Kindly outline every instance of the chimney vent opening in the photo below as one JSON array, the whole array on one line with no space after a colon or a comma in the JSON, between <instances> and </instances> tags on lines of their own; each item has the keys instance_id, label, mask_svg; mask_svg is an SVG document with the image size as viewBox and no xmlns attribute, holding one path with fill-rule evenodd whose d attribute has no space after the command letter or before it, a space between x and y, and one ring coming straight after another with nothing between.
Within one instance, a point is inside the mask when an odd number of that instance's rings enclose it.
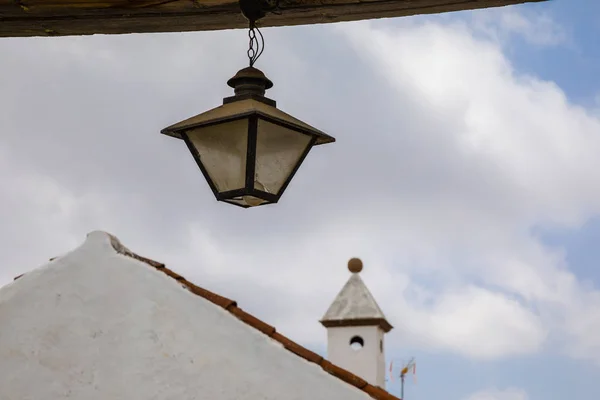
<instances>
[{"instance_id":1,"label":"chimney vent opening","mask_svg":"<svg viewBox=\"0 0 600 400\"><path fill-rule=\"evenodd\" d=\"M361 350L364 346L364 340L359 336L353 336L350 340L350 346L353 350L357 351Z\"/></svg>"}]
</instances>

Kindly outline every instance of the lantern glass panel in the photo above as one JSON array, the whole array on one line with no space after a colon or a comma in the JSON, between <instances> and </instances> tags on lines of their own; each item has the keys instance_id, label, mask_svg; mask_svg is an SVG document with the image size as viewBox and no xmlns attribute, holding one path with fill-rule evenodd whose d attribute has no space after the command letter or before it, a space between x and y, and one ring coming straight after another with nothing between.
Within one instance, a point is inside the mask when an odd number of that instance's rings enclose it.
<instances>
[{"instance_id":1,"label":"lantern glass panel","mask_svg":"<svg viewBox=\"0 0 600 400\"><path fill-rule=\"evenodd\" d=\"M187 135L192 145L196 150L200 158L200 162L209 176L218 192L222 192L244 188L245 182L248 136L248 119L238 120L201 127L188 131Z\"/></svg>"},{"instance_id":2,"label":"lantern glass panel","mask_svg":"<svg viewBox=\"0 0 600 400\"><path fill-rule=\"evenodd\" d=\"M274 194L278 194L281 189L296 168L310 143L312 138L311 136L259 118L258 120L257 133L256 162L254 189L263 191Z\"/></svg>"}]
</instances>

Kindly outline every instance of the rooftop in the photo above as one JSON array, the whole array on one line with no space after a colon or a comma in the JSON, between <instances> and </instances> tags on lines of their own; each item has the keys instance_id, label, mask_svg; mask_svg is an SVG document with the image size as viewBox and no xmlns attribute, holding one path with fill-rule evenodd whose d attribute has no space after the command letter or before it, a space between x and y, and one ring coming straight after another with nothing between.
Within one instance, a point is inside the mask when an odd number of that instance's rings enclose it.
<instances>
[{"instance_id":1,"label":"rooftop","mask_svg":"<svg viewBox=\"0 0 600 400\"><path fill-rule=\"evenodd\" d=\"M241 309L236 302L197 286L158 262L137 255L126 248L113 236L103 232L92 232L79 248L15 279L13 283L0 288L0 326L11 328L0 330L0 385L9 398L59 399L64 398L148 400L155 398L179 400L202 397L223 400L288 399L399 400L383 389L376 387L280 334L275 328Z\"/></svg>"},{"instance_id":2,"label":"rooftop","mask_svg":"<svg viewBox=\"0 0 600 400\"><path fill-rule=\"evenodd\" d=\"M390 331L393 327L388 322L373 296L359 275L363 268L362 263L359 259L352 259L349 263L349 269L352 274L347 282L337 296L321 320L322 324L327 327L342 326L373 325L379 325L386 332Z\"/></svg>"}]
</instances>

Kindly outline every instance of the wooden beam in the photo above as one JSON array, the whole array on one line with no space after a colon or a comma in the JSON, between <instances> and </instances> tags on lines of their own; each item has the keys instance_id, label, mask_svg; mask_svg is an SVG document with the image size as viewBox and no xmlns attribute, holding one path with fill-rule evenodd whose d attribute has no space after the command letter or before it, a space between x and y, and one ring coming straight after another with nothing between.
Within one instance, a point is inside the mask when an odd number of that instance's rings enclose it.
<instances>
[{"instance_id":1,"label":"wooden beam","mask_svg":"<svg viewBox=\"0 0 600 400\"><path fill-rule=\"evenodd\" d=\"M247 27L247 23L240 13L237 0L30 0L0 0L0 37L53 36L195 31L231 29ZM282 26L325 23L428 14L512 5L522 3L547 1L543 0L280 0L280 13L269 15L260 21L260 26Z\"/></svg>"}]
</instances>

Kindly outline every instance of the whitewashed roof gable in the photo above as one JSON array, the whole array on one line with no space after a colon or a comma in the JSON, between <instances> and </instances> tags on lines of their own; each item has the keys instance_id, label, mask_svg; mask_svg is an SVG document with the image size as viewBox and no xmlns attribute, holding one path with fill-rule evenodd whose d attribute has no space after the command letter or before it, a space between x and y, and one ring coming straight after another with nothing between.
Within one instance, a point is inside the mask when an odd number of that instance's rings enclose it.
<instances>
[{"instance_id":1,"label":"whitewashed roof gable","mask_svg":"<svg viewBox=\"0 0 600 400\"><path fill-rule=\"evenodd\" d=\"M288 350L280 343L240 320L224 309L185 289L181 283L143 262L123 254L128 252L115 238L103 232L92 232L79 248L25 275L0 289L0 394L2 399L17 399L154 400L257 400L370 400L369 394L327 372L317 364L309 362ZM378 388L383 398L394 398Z\"/></svg>"}]
</instances>

